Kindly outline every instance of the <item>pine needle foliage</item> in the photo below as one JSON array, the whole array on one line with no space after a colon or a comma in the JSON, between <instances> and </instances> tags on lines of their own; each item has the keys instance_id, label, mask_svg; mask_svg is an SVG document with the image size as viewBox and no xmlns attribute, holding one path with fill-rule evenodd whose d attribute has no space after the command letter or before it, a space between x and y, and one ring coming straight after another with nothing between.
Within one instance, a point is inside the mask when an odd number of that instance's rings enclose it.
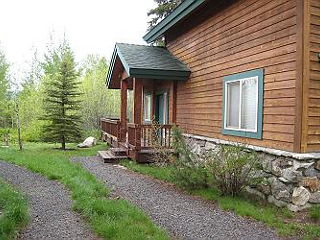
<instances>
[{"instance_id":1,"label":"pine needle foliage","mask_svg":"<svg viewBox=\"0 0 320 240\"><path fill-rule=\"evenodd\" d=\"M51 52L50 56L46 56L46 62L44 63L45 75L47 77L45 90L44 105L45 114L42 119L47 122L43 129L43 140L47 142L57 142L61 143L61 149L66 151L66 142L75 142L81 139L81 116L79 115L80 105L81 104L79 86L80 82L78 80L80 74L77 70L73 53L67 43L65 42L60 46Z\"/></svg>"},{"instance_id":2,"label":"pine needle foliage","mask_svg":"<svg viewBox=\"0 0 320 240\"><path fill-rule=\"evenodd\" d=\"M153 28L155 26L164 18L170 14L183 0L154 0L158 6L148 12L148 16L152 16L151 20L148 23L149 26L148 29L149 30Z\"/></svg>"}]
</instances>

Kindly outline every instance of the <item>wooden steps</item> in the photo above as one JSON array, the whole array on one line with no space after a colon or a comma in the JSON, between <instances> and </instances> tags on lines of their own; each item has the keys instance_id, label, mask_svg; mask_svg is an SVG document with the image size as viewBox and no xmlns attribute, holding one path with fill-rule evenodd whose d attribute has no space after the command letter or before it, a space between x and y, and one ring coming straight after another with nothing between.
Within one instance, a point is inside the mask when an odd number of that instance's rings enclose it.
<instances>
[{"instance_id":1,"label":"wooden steps","mask_svg":"<svg viewBox=\"0 0 320 240\"><path fill-rule=\"evenodd\" d=\"M127 150L124 148L118 147L120 148L112 148L110 149L111 153L115 156L126 156L127 158Z\"/></svg>"},{"instance_id":2,"label":"wooden steps","mask_svg":"<svg viewBox=\"0 0 320 240\"><path fill-rule=\"evenodd\" d=\"M106 151L98 151L98 156L102 159L104 163L117 163L122 159L131 159L136 161L140 163L150 163L154 162L154 155L156 152L156 150L149 148L141 149L138 153L133 150L128 148L126 144L121 142L122 143L117 143L118 147L110 148L110 150ZM168 153L174 154L173 150L171 149L167 149Z\"/></svg>"},{"instance_id":3,"label":"wooden steps","mask_svg":"<svg viewBox=\"0 0 320 240\"><path fill-rule=\"evenodd\" d=\"M122 159L126 159L128 158L127 155L114 155L117 154L123 154L123 151L114 151L113 153L112 149L108 151L98 151L98 155L104 162L105 163L115 163L120 162L118 161Z\"/></svg>"}]
</instances>

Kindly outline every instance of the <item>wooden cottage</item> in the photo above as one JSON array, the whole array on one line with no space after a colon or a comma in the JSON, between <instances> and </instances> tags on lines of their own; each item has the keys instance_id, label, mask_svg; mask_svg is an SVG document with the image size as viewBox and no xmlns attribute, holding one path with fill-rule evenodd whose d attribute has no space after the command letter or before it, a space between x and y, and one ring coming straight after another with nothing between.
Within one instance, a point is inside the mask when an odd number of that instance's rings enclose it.
<instances>
[{"instance_id":1,"label":"wooden cottage","mask_svg":"<svg viewBox=\"0 0 320 240\"><path fill-rule=\"evenodd\" d=\"M102 119L102 130L104 138L117 147L123 147L131 158L143 160L150 147L148 139L150 128L150 121L153 115L162 125L163 143L170 147L171 125L177 124L190 136L216 140L217 139L249 144L264 148L281 150L293 153L320 152L320 0L186 0L143 37L146 42L151 43L163 37L166 48L116 43L107 78L107 88L121 90L121 116L119 120L111 119ZM127 89L132 89L134 97L133 122L127 122Z\"/></svg>"}]
</instances>

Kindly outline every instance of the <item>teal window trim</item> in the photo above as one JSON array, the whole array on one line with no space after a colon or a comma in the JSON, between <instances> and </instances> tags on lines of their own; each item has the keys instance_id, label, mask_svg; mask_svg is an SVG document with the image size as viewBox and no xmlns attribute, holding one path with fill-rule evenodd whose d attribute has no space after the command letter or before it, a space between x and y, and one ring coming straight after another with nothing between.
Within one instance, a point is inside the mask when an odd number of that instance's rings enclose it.
<instances>
[{"instance_id":1,"label":"teal window trim","mask_svg":"<svg viewBox=\"0 0 320 240\"><path fill-rule=\"evenodd\" d=\"M250 138L261 139L262 139L263 114L263 94L264 74L264 70L262 69L255 69L257 70L253 70L244 72L223 77L223 123L222 134L225 135L230 135ZM226 89L226 85L228 82L235 81L247 78L251 78L254 77L258 77L258 92L257 97L258 95L257 115L256 130L255 132L251 131L239 130L226 129L225 127L226 117L226 96L227 98Z\"/></svg>"},{"instance_id":2,"label":"teal window trim","mask_svg":"<svg viewBox=\"0 0 320 240\"><path fill-rule=\"evenodd\" d=\"M169 105L169 92L166 92L166 109L167 107L166 112L166 124L169 124L169 116L170 112Z\"/></svg>"},{"instance_id":3,"label":"teal window trim","mask_svg":"<svg viewBox=\"0 0 320 240\"><path fill-rule=\"evenodd\" d=\"M157 91L155 94L157 99L157 96L162 95L166 95L166 121L168 125L169 123L169 116L170 112L169 105L169 91L165 90L161 91ZM156 102L155 111L156 119L158 118L158 114L159 108L158 110L158 105Z\"/></svg>"}]
</instances>

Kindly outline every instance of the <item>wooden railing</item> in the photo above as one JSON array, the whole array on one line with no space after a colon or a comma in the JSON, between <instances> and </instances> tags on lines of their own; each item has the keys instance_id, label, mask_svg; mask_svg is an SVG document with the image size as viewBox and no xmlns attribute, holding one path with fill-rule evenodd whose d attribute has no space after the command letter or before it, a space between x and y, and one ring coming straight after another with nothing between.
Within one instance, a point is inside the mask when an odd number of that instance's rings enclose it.
<instances>
[{"instance_id":1,"label":"wooden railing","mask_svg":"<svg viewBox=\"0 0 320 240\"><path fill-rule=\"evenodd\" d=\"M128 140L128 144L131 148L135 148L135 150L140 150L141 146L141 141L140 126L138 124L128 123L127 126Z\"/></svg>"},{"instance_id":2,"label":"wooden railing","mask_svg":"<svg viewBox=\"0 0 320 240\"><path fill-rule=\"evenodd\" d=\"M142 148L153 148L159 145L163 146L167 148L171 148L172 136L171 132L172 126L173 125L159 125L158 127L154 128L149 124L138 125L138 124L129 123L127 124L128 130L128 142L129 146L138 150Z\"/></svg>"},{"instance_id":3,"label":"wooden railing","mask_svg":"<svg viewBox=\"0 0 320 240\"><path fill-rule=\"evenodd\" d=\"M121 130L121 122L117 119L112 119L102 118L101 121L101 127L102 131L107 133L115 137L120 138Z\"/></svg>"}]
</instances>

